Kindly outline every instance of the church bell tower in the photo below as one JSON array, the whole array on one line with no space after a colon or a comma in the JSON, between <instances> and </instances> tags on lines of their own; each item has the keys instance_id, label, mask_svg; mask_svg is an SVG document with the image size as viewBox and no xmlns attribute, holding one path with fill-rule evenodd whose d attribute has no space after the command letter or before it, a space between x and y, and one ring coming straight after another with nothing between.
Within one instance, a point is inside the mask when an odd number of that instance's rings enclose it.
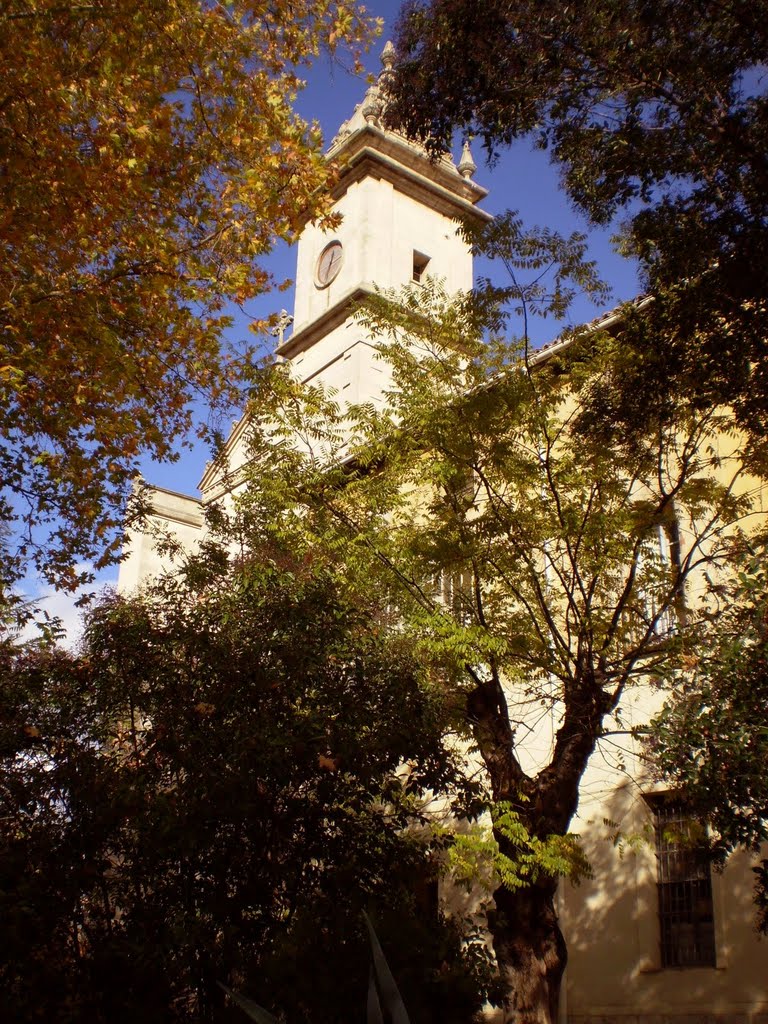
<instances>
[{"instance_id":1,"label":"church bell tower","mask_svg":"<svg viewBox=\"0 0 768 1024\"><path fill-rule=\"evenodd\" d=\"M458 167L447 155L433 161L421 146L382 126L387 78L392 72L396 52L388 42L381 56L382 71L348 121L341 126L326 156L340 168L333 195L335 211L342 217L337 230L323 230L315 224L306 225L298 244L293 335L279 345L276 353L290 362L302 381L318 381L335 390L339 402L379 401L387 381L386 369L376 357L376 339L368 337L352 315L353 304L376 289L399 288L411 282L416 286L428 274L443 279L449 293L473 287L472 254L458 232L460 220L488 221L492 217L476 205L488 192L471 180L476 168L466 144Z\"/></svg>"},{"instance_id":2,"label":"church bell tower","mask_svg":"<svg viewBox=\"0 0 768 1024\"><path fill-rule=\"evenodd\" d=\"M486 222L492 217L476 205L488 192L471 180L476 168L466 144L458 166L448 155L431 160L424 148L383 125L387 78L392 72L396 53L389 42L381 55L382 71L333 140L326 157L339 168L332 200L341 222L333 231L308 223L298 241L293 334L284 340L285 316L276 351L301 381L319 383L334 391L340 404L381 401L390 379L386 363L377 356L377 341L353 318L355 303L377 289L400 288L410 283L416 289L427 274L443 279L449 292L467 290L473 285L472 254L459 233L460 221ZM201 499L154 486L145 491L154 510L150 528L130 532L127 547L128 555L120 568L119 588L132 591L143 579L165 568L153 536L156 531L174 538L187 550L193 550L205 533L204 506L223 501L244 482L243 468L249 460L247 416L235 425L220 457L206 468L199 486Z\"/></svg>"}]
</instances>

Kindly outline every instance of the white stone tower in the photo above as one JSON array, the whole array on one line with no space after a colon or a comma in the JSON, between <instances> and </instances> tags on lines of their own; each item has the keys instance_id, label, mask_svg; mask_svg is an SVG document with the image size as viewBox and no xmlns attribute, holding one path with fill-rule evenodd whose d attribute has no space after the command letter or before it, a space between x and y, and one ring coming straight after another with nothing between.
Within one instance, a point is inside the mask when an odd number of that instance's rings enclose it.
<instances>
[{"instance_id":1,"label":"white stone tower","mask_svg":"<svg viewBox=\"0 0 768 1024\"><path fill-rule=\"evenodd\" d=\"M489 221L492 217L476 205L488 192L471 180L476 168L466 144L458 166L447 155L433 161L422 147L382 125L387 80L396 56L390 42L382 52L382 72L331 143L327 156L338 168L332 207L342 217L338 228L325 231L312 222L305 227L298 242L293 333L285 340L281 329L276 353L291 364L299 380L321 382L335 392L340 403L379 401L389 380L385 364L377 358L376 343L353 318L353 304L377 288L398 288L413 281L415 287L428 274L443 279L449 292L473 287L472 254L458 232L461 220ZM234 428L219 462L206 468L200 483L201 499L152 487L149 497L157 514L155 525L177 537L185 547L193 547L203 528L203 507L221 500L238 482L238 470L246 463L248 422L245 416ZM120 568L120 589L133 589L145 576L162 568L149 533L134 533L129 539L129 556ZM292 321L286 314L283 327Z\"/></svg>"},{"instance_id":2,"label":"white stone tower","mask_svg":"<svg viewBox=\"0 0 768 1024\"><path fill-rule=\"evenodd\" d=\"M375 288L398 288L429 274L444 279L449 292L473 287L472 255L457 231L459 220L491 220L476 204L488 193L470 179L476 168L466 148L458 168L448 156L432 162L422 148L382 126L384 87L396 55L389 42L382 53L383 71L332 142L327 157L340 167L334 194L335 210L343 218L337 230L325 231L312 223L303 230L298 247L293 335L278 347L278 353L291 361L301 380L321 379L336 390L341 401L377 400L380 396L382 367L375 357L375 339L367 338L350 316L351 305Z\"/></svg>"}]
</instances>

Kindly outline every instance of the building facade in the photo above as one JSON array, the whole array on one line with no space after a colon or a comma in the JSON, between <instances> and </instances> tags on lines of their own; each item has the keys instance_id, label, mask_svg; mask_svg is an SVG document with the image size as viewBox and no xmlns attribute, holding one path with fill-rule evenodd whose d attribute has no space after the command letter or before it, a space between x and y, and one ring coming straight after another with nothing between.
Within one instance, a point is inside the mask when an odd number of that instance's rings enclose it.
<instances>
[{"instance_id":1,"label":"building facade","mask_svg":"<svg viewBox=\"0 0 768 1024\"><path fill-rule=\"evenodd\" d=\"M683 809L643 783L643 768L629 749L622 765L595 757L582 786L578 819L571 828L581 835L595 875L577 887L567 883L561 886L558 911L570 954L560 1004L561 1019L576 1024L672 1024L768 1024L768 944L754 933L750 857L734 854L722 873L714 873L696 843L675 841L688 827ZM380 85L373 85L331 144L328 155L340 168L333 201L342 220L333 231L309 224L299 238L293 330L286 339L281 333L276 355L289 362L298 380L332 387L341 402L382 402L390 380L386 364L378 358L376 342L351 315L355 302L377 288L397 288L430 274L445 280L448 291L468 290L473 284L472 255L459 230L459 220L490 221L480 205L487 192L471 179L476 169L466 146L458 165L447 156L434 163L421 148L381 126L382 96ZM242 483L241 471L248 459L248 421L244 419L234 427L221 461L205 470L198 499L157 488L149 490L155 516L150 528L131 537L119 584L126 593L163 567L153 532L168 532L186 548L193 548L204 532L204 506L221 501ZM629 720L646 721L653 696L640 694L625 712ZM382 78L387 75L395 55L389 46L384 50ZM542 751L551 740L554 721L541 735Z\"/></svg>"}]
</instances>

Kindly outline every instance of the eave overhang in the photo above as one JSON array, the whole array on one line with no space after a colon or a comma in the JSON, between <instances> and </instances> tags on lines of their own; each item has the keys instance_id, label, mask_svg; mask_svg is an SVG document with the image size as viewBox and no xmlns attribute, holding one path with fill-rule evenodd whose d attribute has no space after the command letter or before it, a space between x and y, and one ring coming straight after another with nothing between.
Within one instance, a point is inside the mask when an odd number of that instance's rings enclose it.
<instances>
[{"instance_id":1,"label":"eave overhang","mask_svg":"<svg viewBox=\"0 0 768 1024\"><path fill-rule=\"evenodd\" d=\"M461 176L449 160L431 160L425 151L404 139L371 125L366 125L332 146L327 159L339 163L340 173L331 194L336 201L356 182L368 176L389 182L400 192L454 220L471 220L487 223L493 219L492 215L476 206L489 192L474 182Z\"/></svg>"}]
</instances>

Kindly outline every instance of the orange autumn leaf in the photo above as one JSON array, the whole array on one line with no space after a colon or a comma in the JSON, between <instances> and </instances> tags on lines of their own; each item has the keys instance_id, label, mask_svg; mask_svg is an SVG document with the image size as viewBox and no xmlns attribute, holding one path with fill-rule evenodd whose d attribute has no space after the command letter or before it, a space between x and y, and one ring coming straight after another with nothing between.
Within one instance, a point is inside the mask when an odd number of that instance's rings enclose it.
<instances>
[{"instance_id":1,"label":"orange autumn leaf","mask_svg":"<svg viewBox=\"0 0 768 1024\"><path fill-rule=\"evenodd\" d=\"M239 402L248 351L231 352L225 337L227 302L261 294L274 283L261 261L278 240L294 238L299 221L326 215L328 175L318 133L293 111L290 99L300 85L296 71L319 54L345 48L354 56L369 36L372 24L352 0L282 0L267 4L241 0L215 5L193 0L97 0L87 5L63 5L54 0L7 0L0 13L0 525L7 582L33 567L60 585L76 585L72 564L89 558L106 565L118 558L126 503L140 458L168 459L196 426L191 402L214 403L221 411ZM8 539L13 531L26 538L26 553Z\"/></svg>"}]
</instances>

